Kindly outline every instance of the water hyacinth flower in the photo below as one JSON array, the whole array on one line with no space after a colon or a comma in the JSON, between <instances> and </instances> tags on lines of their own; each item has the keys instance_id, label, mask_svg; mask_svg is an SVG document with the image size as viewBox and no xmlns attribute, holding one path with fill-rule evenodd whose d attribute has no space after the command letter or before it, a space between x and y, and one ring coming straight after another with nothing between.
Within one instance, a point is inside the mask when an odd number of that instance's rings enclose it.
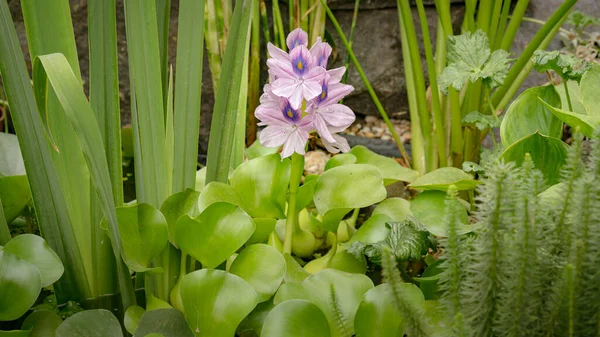
<instances>
[{"instance_id":1,"label":"water hyacinth flower","mask_svg":"<svg viewBox=\"0 0 600 337\"><path fill-rule=\"evenodd\" d=\"M286 40L289 53L269 43L268 50L270 57L267 61L270 83L264 86L264 92L260 99L260 104L255 111L255 115L260 121L258 125L267 127L260 133L259 142L266 147L278 147L284 145L280 155L285 158L295 153L304 154L310 132L316 131L320 135L327 150L333 153L350 151L350 147L345 139L336 133L342 132L354 122L355 116L351 109L338 102L355 89L352 86L340 83L345 71L345 67L325 70L332 50L330 46L319 38L312 47L308 50L308 34L299 28L289 34Z\"/></svg>"}]
</instances>

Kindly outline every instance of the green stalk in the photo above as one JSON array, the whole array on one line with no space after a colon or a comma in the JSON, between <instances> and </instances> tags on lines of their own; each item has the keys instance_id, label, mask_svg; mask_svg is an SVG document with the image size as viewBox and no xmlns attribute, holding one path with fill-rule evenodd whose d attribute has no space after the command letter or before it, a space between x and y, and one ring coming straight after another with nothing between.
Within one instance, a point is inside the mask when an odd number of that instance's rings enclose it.
<instances>
[{"instance_id":1,"label":"green stalk","mask_svg":"<svg viewBox=\"0 0 600 337\"><path fill-rule=\"evenodd\" d=\"M476 8L477 0L465 0L465 16L463 24L463 30L468 30L466 31L474 32L475 30L475 22Z\"/></svg>"},{"instance_id":2,"label":"green stalk","mask_svg":"<svg viewBox=\"0 0 600 337\"><path fill-rule=\"evenodd\" d=\"M289 30L290 32L294 30L296 27L294 23L295 21L295 1L297 0L288 0L288 14ZM274 2L277 1L279 0L274 0Z\"/></svg>"},{"instance_id":3,"label":"green stalk","mask_svg":"<svg viewBox=\"0 0 600 337\"><path fill-rule=\"evenodd\" d=\"M215 0L207 0L205 8L205 41L208 54L209 67L211 72L213 88L213 92L216 93L218 89L218 81L220 77L221 69L221 55L219 41L219 34L217 25L215 4L214 3Z\"/></svg>"},{"instance_id":4,"label":"green stalk","mask_svg":"<svg viewBox=\"0 0 600 337\"><path fill-rule=\"evenodd\" d=\"M430 36L427 19L422 0L417 0L416 2L420 20L427 65L430 85L431 89L432 105L432 111L434 116L435 128L435 133L437 141L437 146L439 161L439 165L442 167L452 165L448 160L448 156L446 152L446 135L443 115L442 114L439 91L437 84L437 73L432 48L432 42Z\"/></svg>"},{"instance_id":5,"label":"green stalk","mask_svg":"<svg viewBox=\"0 0 600 337\"><path fill-rule=\"evenodd\" d=\"M353 15L349 37L349 44L351 48L353 45L354 32L355 30L360 3L360 0L355 0L355 4L354 8ZM342 78L342 83L347 83L347 78L349 73L349 69L350 63L351 62L349 54L347 54L346 57L345 66L347 70L344 74ZM343 99L340 103L340 104L343 103Z\"/></svg>"},{"instance_id":6,"label":"green stalk","mask_svg":"<svg viewBox=\"0 0 600 337\"><path fill-rule=\"evenodd\" d=\"M298 0L300 1L299 12L299 17L301 18L300 22L300 26L304 31L308 32L309 30L309 15L306 15L307 12L309 7L308 4L308 0Z\"/></svg>"},{"instance_id":7,"label":"green stalk","mask_svg":"<svg viewBox=\"0 0 600 337\"><path fill-rule=\"evenodd\" d=\"M420 124L426 156L426 168L428 172L434 170L437 166L436 153L434 147L434 143L431 138L433 133L427 101L424 73L421 63L421 59L417 42L416 33L413 21L412 14L408 0L397 0L400 25L404 27L407 39L402 41L403 45L407 48L410 53L410 60L413 70L413 85L415 89L417 108L420 118Z\"/></svg>"},{"instance_id":8,"label":"green stalk","mask_svg":"<svg viewBox=\"0 0 600 337\"><path fill-rule=\"evenodd\" d=\"M283 253L292 254L292 249L293 235L298 225L298 214L299 210L296 209L296 199L298 188L299 187L304 170L304 156L297 153L293 153L291 159L291 165L289 189L289 196L287 214L285 235L283 245Z\"/></svg>"},{"instance_id":9,"label":"green stalk","mask_svg":"<svg viewBox=\"0 0 600 337\"><path fill-rule=\"evenodd\" d=\"M505 31L499 31L498 34L504 34L500 46L500 48L506 51L510 51L512 45L514 41L514 38L520 26L523 17L528 7L529 0L518 0L512 13L512 16L508 25Z\"/></svg>"},{"instance_id":10,"label":"green stalk","mask_svg":"<svg viewBox=\"0 0 600 337\"><path fill-rule=\"evenodd\" d=\"M568 85L567 81L563 79L563 81L565 92L566 97L568 105L569 111L573 111L572 103L571 100L569 92Z\"/></svg>"},{"instance_id":11,"label":"green stalk","mask_svg":"<svg viewBox=\"0 0 600 337\"><path fill-rule=\"evenodd\" d=\"M506 33L506 26L508 19L510 8L513 0L504 0L502 11L499 21L498 26L494 40L493 44L491 44L493 48L491 49L496 50L501 49L503 37Z\"/></svg>"},{"instance_id":12,"label":"green stalk","mask_svg":"<svg viewBox=\"0 0 600 337\"><path fill-rule=\"evenodd\" d=\"M168 73L168 52L169 48L168 44L169 36L170 8L171 10L171 0L155 0L157 26L158 30L161 71L163 96L166 96Z\"/></svg>"},{"instance_id":13,"label":"green stalk","mask_svg":"<svg viewBox=\"0 0 600 337\"><path fill-rule=\"evenodd\" d=\"M483 31L489 37L492 12L492 2L496 0L481 0L478 4L477 11L476 28Z\"/></svg>"},{"instance_id":14,"label":"green stalk","mask_svg":"<svg viewBox=\"0 0 600 337\"><path fill-rule=\"evenodd\" d=\"M325 0L321 0L329 18L339 35L350 57L360 76L376 107L384 120L397 144L398 147L408 167L411 167L409 157L400 138L397 134L382 105L366 76L351 47L337 20L327 5Z\"/></svg>"},{"instance_id":15,"label":"green stalk","mask_svg":"<svg viewBox=\"0 0 600 337\"><path fill-rule=\"evenodd\" d=\"M247 120L246 125L246 143L249 147L256 139L257 129L257 121L254 112L259 103L260 91L260 10L259 1L253 1L253 15L251 31L250 54L250 61L248 85L247 111L246 116Z\"/></svg>"},{"instance_id":16,"label":"green stalk","mask_svg":"<svg viewBox=\"0 0 600 337\"><path fill-rule=\"evenodd\" d=\"M268 19L266 6L264 0L260 0L260 13L263 30L264 37L265 39L265 43L267 43L271 42L271 36L270 32Z\"/></svg>"},{"instance_id":17,"label":"green stalk","mask_svg":"<svg viewBox=\"0 0 600 337\"><path fill-rule=\"evenodd\" d=\"M286 43L285 32L283 26L282 18L280 9L279 4L279 0L272 0L273 11L274 39L276 45L280 48L285 50ZM292 15L290 15L290 20L292 17ZM290 21L290 26L292 21Z\"/></svg>"},{"instance_id":18,"label":"green stalk","mask_svg":"<svg viewBox=\"0 0 600 337\"><path fill-rule=\"evenodd\" d=\"M4 213L1 198L0 200L0 246L3 246L10 241L12 237L11 238L10 230L7 223Z\"/></svg>"},{"instance_id":19,"label":"green stalk","mask_svg":"<svg viewBox=\"0 0 600 337\"><path fill-rule=\"evenodd\" d=\"M495 0L491 18L490 23L489 34L488 32L489 43L492 48L496 42L496 35L498 31L499 22L502 10L502 3L505 2L509 3L511 0Z\"/></svg>"}]
</instances>

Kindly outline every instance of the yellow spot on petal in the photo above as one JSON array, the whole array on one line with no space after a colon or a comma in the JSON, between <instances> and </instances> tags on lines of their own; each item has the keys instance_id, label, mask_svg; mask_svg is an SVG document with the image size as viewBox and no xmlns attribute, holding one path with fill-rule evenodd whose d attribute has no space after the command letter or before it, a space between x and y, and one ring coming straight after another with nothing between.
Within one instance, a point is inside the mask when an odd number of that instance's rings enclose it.
<instances>
[{"instance_id":1,"label":"yellow spot on petal","mask_svg":"<svg viewBox=\"0 0 600 337\"><path fill-rule=\"evenodd\" d=\"M326 92L324 91L322 91L321 95L321 99L324 99L326 96Z\"/></svg>"},{"instance_id":2,"label":"yellow spot on petal","mask_svg":"<svg viewBox=\"0 0 600 337\"><path fill-rule=\"evenodd\" d=\"M294 114L291 109L288 109L287 111L287 115L288 117L293 119L294 118Z\"/></svg>"},{"instance_id":3,"label":"yellow spot on petal","mask_svg":"<svg viewBox=\"0 0 600 337\"><path fill-rule=\"evenodd\" d=\"M301 70L303 69L303 65L302 61L298 61L297 64L297 69Z\"/></svg>"}]
</instances>

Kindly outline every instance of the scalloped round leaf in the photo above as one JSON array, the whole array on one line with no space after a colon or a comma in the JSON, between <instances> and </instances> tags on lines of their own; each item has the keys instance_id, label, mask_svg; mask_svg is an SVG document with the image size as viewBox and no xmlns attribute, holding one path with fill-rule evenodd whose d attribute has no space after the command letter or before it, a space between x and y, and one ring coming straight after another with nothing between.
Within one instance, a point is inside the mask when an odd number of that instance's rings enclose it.
<instances>
[{"instance_id":1,"label":"scalloped round leaf","mask_svg":"<svg viewBox=\"0 0 600 337\"><path fill-rule=\"evenodd\" d=\"M374 243L385 240L391 230L386 226L386 223L394 221L392 218L385 214L373 214L366 222L361 225L351 238L348 243L357 242L370 243Z\"/></svg>"},{"instance_id":2,"label":"scalloped round leaf","mask_svg":"<svg viewBox=\"0 0 600 337\"><path fill-rule=\"evenodd\" d=\"M401 165L394 159L380 155L363 146L359 145L354 147L349 153L354 155L357 159L356 164L369 164L377 167L382 173L384 179L384 183L386 186L398 181L408 182L410 183L418 179L419 173L416 171Z\"/></svg>"},{"instance_id":3,"label":"scalloped round leaf","mask_svg":"<svg viewBox=\"0 0 600 337\"><path fill-rule=\"evenodd\" d=\"M523 163L526 153L530 153L531 157L536 168L543 172L546 182L550 185L557 184L560 180L560 171L567 157L567 145L559 139L542 135L537 132L529 136L523 138L509 147L505 149L499 159L508 162L515 162L519 166Z\"/></svg>"},{"instance_id":4,"label":"scalloped round leaf","mask_svg":"<svg viewBox=\"0 0 600 337\"><path fill-rule=\"evenodd\" d=\"M116 209L118 224L121 239L122 255L123 259L130 268L137 272L141 272L148 271L150 262L164 250L168 243L168 232L167 221L161 212L149 204L141 203L133 206L117 207Z\"/></svg>"},{"instance_id":5,"label":"scalloped round leaf","mask_svg":"<svg viewBox=\"0 0 600 337\"><path fill-rule=\"evenodd\" d=\"M205 337L224 336L234 336L237 327L247 315L251 313L259 302L258 297L252 286L239 277L221 270L203 269L187 274L183 279L181 285L181 295L185 311L185 317L189 327L195 336Z\"/></svg>"},{"instance_id":6,"label":"scalloped round leaf","mask_svg":"<svg viewBox=\"0 0 600 337\"><path fill-rule=\"evenodd\" d=\"M41 290L41 277L37 267L33 264L21 259L15 255L6 251L0 246L0 321L9 321L17 319L27 312L35 302Z\"/></svg>"},{"instance_id":7,"label":"scalloped round leaf","mask_svg":"<svg viewBox=\"0 0 600 337\"><path fill-rule=\"evenodd\" d=\"M390 198L383 201L374 209L372 215L384 214L390 217L392 221L399 222L405 220L408 216L412 216L412 213L410 209L410 202L407 200L402 198L394 197L395 198Z\"/></svg>"},{"instance_id":8,"label":"scalloped round leaf","mask_svg":"<svg viewBox=\"0 0 600 337\"><path fill-rule=\"evenodd\" d=\"M17 175L13 176L8 176L0 177L0 200L2 200L2 207L6 220L9 224L26 208L32 197L28 180L27 175Z\"/></svg>"},{"instance_id":9,"label":"scalloped round leaf","mask_svg":"<svg viewBox=\"0 0 600 337\"><path fill-rule=\"evenodd\" d=\"M185 191L174 193L165 200L161 206L160 210L167 222L168 227L169 241L175 245L174 237L175 233L175 227L178 219L183 215L187 215L193 218L198 216L200 213L198 206L198 200L200 196L200 192L190 189L186 189Z\"/></svg>"},{"instance_id":10,"label":"scalloped round leaf","mask_svg":"<svg viewBox=\"0 0 600 337\"><path fill-rule=\"evenodd\" d=\"M455 185L458 191L474 189L481 182L475 180L473 176L457 168L451 167L443 167L426 174L417 179L408 186L413 189L447 191L450 185Z\"/></svg>"},{"instance_id":11,"label":"scalloped round leaf","mask_svg":"<svg viewBox=\"0 0 600 337\"><path fill-rule=\"evenodd\" d=\"M27 316L27 317L23 322L21 329L25 330L29 330L29 337L55 337L55 332L57 328L61 325L63 321L59 315L52 311L46 310L40 310L34 312Z\"/></svg>"},{"instance_id":12,"label":"scalloped round leaf","mask_svg":"<svg viewBox=\"0 0 600 337\"><path fill-rule=\"evenodd\" d=\"M320 214L324 216L323 222L323 226L326 230L335 231L345 214L354 209L369 206L384 200L387 195L383 182L383 178L380 170L374 166L365 164L350 164L331 169L323 173L319 178L315 187L315 192L314 199L315 205Z\"/></svg>"},{"instance_id":13,"label":"scalloped round leaf","mask_svg":"<svg viewBox=\"0 0 600 337\"><path fill-rule=\"evenodd\" d=\"M270 234L275 228L276 222L277 224L277 219L271 218L253 218L256 228L254 232L245 244L248 245L258 243L262 243L267 242Z\"/></svg>"},{"instance_id":14,"label":"scalloped round leaf","mask_svg":"<svg viewBox=\"0 0 600 337\"><path fill-rule=\"evenodd\" d=\"M291 165L288 159L282 160L279 154L275 153L270 155L257 158L241 164L235 171L230 179L230 183L234 190L240 195L242 203L242 207L251 217L278 218L285 218L285 208Z\"/></svg>"},{"instance_id":15,"label":"scalloped round leaf","mask_svg":"<svg viewBox=\"0 0 600 337\"><path fill-rule=\"evenodd\" d=\"M273 296L281 284L286 273L286 262L282 254L276 248L263 244L255 244L245 248L236 258L230 268L230 273L239 276L250 284L255 290L259 297L260 302L266 301Z\"/></svg>"},{"instance_id":16,"label":"scalloped round leaf","mask_svg":"<svg viewBox=\"0 0 600 337\"><path fill-rule=\"evenodd\" d=\"M68 318L56 329L56 337L121 337L123 336L120 324L116 317L109 310L99 309L94 310L88 310L79 312Z\"/></svg>"},{"instance_id":17,"label":"scalloped round leaf","mask_svg":"<svg viewBox=\"0 0 600 337\"><path fill-rule=\"evenodd\" d=\"M565 123L573 128L579 128L584 135L588 137L592 137L595 129L597 129L600 125L600 116L592 116L580 114L576 112L573 112L566 110L552 107L546 103L541 101L549 107L551 112L558 118Z\"/></svg>"},{"instance_id":18,"label":"scalloped round leaf","mask_svg":"<svg viewBox=\"0 0 600 337\"><path fill-rule=\"evenodd\" d=\"M187 324L184 315L179 310L171 308L166 309L159 309L145 312L142 316L136 330L132 337L144 337L153 334L160 334L166 337L192 337L194 336Z\"/></svg>"},{"instance_id":19,"label":"scalloped round leaf","mask_svg":"<svg viewBox=\"0 0 600 337\"><path fill-rule=\"evenodd\" d=\"M553 85L533 87L526 90L515 99L511 104L505 114L500 127L500 133L502 144L508 146L537 131L544 135L553 137L560 138L562 134L562 121L555 116L549 107L561 108L561 100ZM542 101L546 102L545 105Z\"/></svg>"},{"instance_id":20,"label":"scalloped round leaf","mask_svg":"<svg viewBox=\"0 0 600 337\"><path fill-rule=\"evenodd\" d=\"M265 321L262 330L261 337L330 337L328 322L323 312L314 304L308 301L299 299L297 300L288 300L278 305L270 312Z\"/></svg>"},{"instance_id":21,"label":"scalloped round leaf","mask_svg":"<svg viewBox=\"0 0 600 337\"><path fill-rule=\"evenodd\" d=\"M600 116L600 95L598 94L600 91L600 68L597 64L593 64L589 70L585 72L581 79L580 85L581 97L583 104L585 107L588 115L597 117Z\"/></svg>"},{"instance_id":22,"label":"scalloped round leaf","mask_svg":"<svg viewBox=\"0 0 600 337\"><path fill-rule=\"evenodd\" d=\"M430 233L436 236L444 237L447 233L447 229L444 224L446 193L439 191L424 191L411 201L411 209L413 216L421 222ZM462 234L470 232L473 230L471 225L469 225L468 215L466 210L458 200L454 199L452 202L457 203L456 208L460 210L459 218L462 223L457 230L458 234Z\"/></svg>"},{"instance_id":23,"label":"scalloped round leaf","mask_svg":"<svg viewBox=\"0 0 600 337\"><path fill-rule=\"evenodd\" d=\"M357 157L350 153L342 153L334 156L329 159L326 163L324 170L326 171L335 167L342 166L342 165L355 164L357 161Z\"/></svg>"},{"instance_id":24,"label":"scalloped round leaf","mask_svg":"<svg viewBox=\"0 0 600 337\"><path fill-rule=\"evenodd\" d=\"M175 233L175 240L182 251L193 257L202 263L203 268L213 268L225 261L249 239L255 230L255 225L252 219L242 210L238 207L232 204L224 202L217 202L207 207L197 218L193 219L184 214L177 222Z\"/></svg>"},{"instance_id":25,"label":"scalloped round leaf","mask_svg":"<svg viewBox=\"0 0 600 337\"><path fill-rule=\"evenodd\" d=\"M404 336L404 327L402 321L402 314L394 303L390 294L390 284L384 283L377 286L365 293L357 310L354 322L356 337L391 337Z\"/></svg>"},{"instance_id":26,"label":"scalloped round leaf","mask_svg":"<svg viewBox=\"0 0 600 337\"><path fill-rule=\"evenodd\" d=\"M242 201L239 194L229 185L224 183L213 181L206 185L202 190L198 200L198 209L201 214L206 208L215 203L220 202L226 202L238 206L242 207Z\"/></svg>"},{"instance_id":27,"label":"scalloped round leaf","mask_svg":"<svg viewBox=\"0 0 600 337\"><path fill-rule=\"evenodd\" d=\"M57 281L62 275L64 271L63 265L59 257L50 247L44 239L36 235L30 234L23 234L13 237L4 247L4 251L11 253L20 258L36 266L39 271L42 281L41 286L46 287Z\"/></svg>"}]
</instances>

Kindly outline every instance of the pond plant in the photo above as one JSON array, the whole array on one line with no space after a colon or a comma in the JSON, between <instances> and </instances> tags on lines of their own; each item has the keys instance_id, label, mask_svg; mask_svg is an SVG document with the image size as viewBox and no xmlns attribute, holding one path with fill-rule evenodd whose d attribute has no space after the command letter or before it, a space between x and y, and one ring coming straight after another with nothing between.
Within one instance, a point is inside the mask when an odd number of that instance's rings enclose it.
<instances>
[{"instance_id":1,"label":"pond plant","mask_svg":"<svg viewBox=\"0 0 600 337\"><path fill-rule=\"evenodd\" d=\"M339 31L339 25L325 1L290 1L290 33L285 37L278 1L274 1L275 43L267 43L269 79L260 97L252 103L252 45L265 18L265 2L245 0L226 2L180 0L176 68L167 66L169 1L124 0L131 79L132 129L120 131L115 0L88 0L91 78L89 100L82 87L67 0L22 1L33 70L30 79L6 0L0 0L0 69L16 134L0 135L0 336L113 337L127 336L208 337L589 336L600 335L600 186L600 153L597 93L600 88L600 68L556 52L536 51L553 36L575 1L566 0L535 38L535 42L511 69L505 42L499 36L508 19L511 1L468 1L464 35L439 34L437 65L440 75L431 77L433 125L447 117L443 130L464 131L460 152L446 142L443 149L423 147L425 156L399 162L360 146L351 147L340 134L356 119L352 110L339 102L355 88L343 82L347 67L327 69L332 46L321 38L326 13ZM207 43L216 96L206 168L197 170L198 134L204 39ZM332 155L321 174L304 174L304 157L310 139L318 139ZM528 88L509 104L522 73L534 69L558 76L564 82ZM412 19L407 22L408 1L398 0L407 70L415 66ZM125 204L123 192L123 151L133 156L136 199ZM415 83L410 106L423 108L424 79L415 67L407 77ZM261 128L257 142L245 147L248 108ZM492 149L479 150L482 135L499 126L500 139ZM11 233L23 217L39 226L40 235ZM447 3L436 0L441 25L447 25ZM368 83L348 40L343 37L350 59ZM527 1L518 0L512 18L521 16ZM565 124L573 130L570 143L562 141ZM475 11L478 25L491 16L492 26L475 29ZM509 108L500 117L496 99ZM489 109L466 114L467 106ZM423 1L417 0L418 13L423 17ZM430 112L419 110L413 123ZM385 114L371 87L376 106ZM431 50L426 51L429 67L432 60Z\"/></svg>"}]
</instances>

